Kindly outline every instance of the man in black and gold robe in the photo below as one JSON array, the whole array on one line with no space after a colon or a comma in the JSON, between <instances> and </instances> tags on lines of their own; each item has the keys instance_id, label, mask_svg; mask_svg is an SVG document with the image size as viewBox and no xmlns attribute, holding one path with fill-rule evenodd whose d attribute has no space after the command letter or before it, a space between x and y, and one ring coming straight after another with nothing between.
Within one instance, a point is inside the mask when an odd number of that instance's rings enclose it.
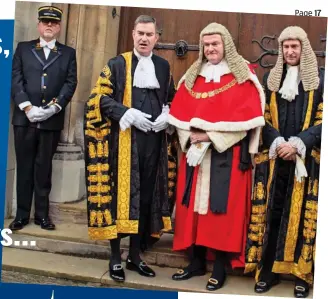
<instances>
[{"instance_id":1,"label":"man in black and gold robe","mask_svg":"<svg viewBox=\"0 0 328 299\"><path fill-rule=\"evenodd\" d=\"M160 237L163 232L171 230L171 215L175 184L176 152L171 140L172 136L166 134L169 105L174 95L175 91L169 64L166 60L152 53L153 48L158 38L155 19L148 16L141 16L136 20L133 32L134 50L110 59L102 71L86 105L85 118L86 177L88 201L88 230L90 238L96 240L110 240L111 254L109 267L110 277L117 281L125 281L125 274L121 265L120 238L130 235L130 250L125 268L136 271L141 275L154 278L155 272L142 261L139 254Z\"/></svg>"},{"instance_id":2,"label":"man in black and gold robe","mask_svg":"<svg viewBox=\"0 0 328 299\"><path fill-rule=\"evenodd\" d=\"M255 292L264 293L280 281L279 274L291 274L295 276L295 283L294 294L296 298L304 298L308 296L310 286L313 282L313 271L315 252L316 222L317 216L321 134L324 82L324 73L318 66L316 56L312 49L306 33L300 27L288 27L280 34L278 59L274 68L264 76L264 85L266 96L266 105L265 114L266 124L262 132L262 141L259 152L255 157L255 182L253 191L251 220L248 232L246 273L256 269L256 279Z\"/></svg>"}]
</instances>

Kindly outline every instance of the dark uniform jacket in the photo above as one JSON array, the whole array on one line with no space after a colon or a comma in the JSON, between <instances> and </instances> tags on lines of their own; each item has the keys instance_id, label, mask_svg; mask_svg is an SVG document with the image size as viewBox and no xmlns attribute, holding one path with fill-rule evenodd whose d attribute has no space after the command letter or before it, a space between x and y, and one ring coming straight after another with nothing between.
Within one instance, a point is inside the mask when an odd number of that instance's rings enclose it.
<instances>
[{"instance_id":1,"label":"dark uniform jacket","mask_svg":"<svg viewBox=\"0 0 328 299\"><path fill-rule=\"evenodd\" d=\"M64 126L65 108L72 98L77 85L77 73L76 52L73 48L63 45L57 41L55 48L51 50L47 60L45 57L44 51L40 44L40 39L19 43L15 52L13 60L12 73L12 84L11 93L15 106L12 120L12 124L16 126L37 126L41 129L50 130L62 130ZM59 113L44 121L39 123L31 123L25 114L25 112L20 110L19 105L26 101L30 101L32 105L39 106L44 106L51 102L55 97L62 109Z\"/></svg>"}]
</instances>

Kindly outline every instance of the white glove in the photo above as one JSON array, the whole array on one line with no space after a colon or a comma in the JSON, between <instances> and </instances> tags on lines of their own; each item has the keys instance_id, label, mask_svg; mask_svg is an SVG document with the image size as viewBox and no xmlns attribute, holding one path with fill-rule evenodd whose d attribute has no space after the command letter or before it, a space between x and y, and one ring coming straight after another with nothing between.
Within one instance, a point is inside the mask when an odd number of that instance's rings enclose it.
<instances>
[{"instance_id":1,"label":"white glove","mask_svg":"<svg viewBox=\"0 0 328 299\"><path fill-rule=\"evenodd\" d=\"M211 142L199 142L201 143L192 144L189 149L186 155L187 159L187 163L191 166L195 167L201 163L209 146L210 146Z\"/></svg>"},{"instance_id":2,"label":"white glove","mask_svg":"<svg viewBox=\"0 0 328 299\"><path fill-rule=\"evenodd\" d=\"M168 105L165 106L163 105L162 113L158 116L153 125L153 131L157 132L156 133L163 130L167 128L169 124L168 123L168 118L169 112L170 110Z\"/></svg>"},{"instance_id":3,"label":"white glove","mask_svg":"<svg viewBox=\"0 0 328 299\"><path fill-rule=\"evenodd\" d=\"M130 128L133 123L134 120L133 113L131 113L131 109L134 109L132 108L130 109L128 109L121 118L119 122L120 127L122 131L124 131L129 128Z\"/></svg>"},{"instance_id":4,"label":"white glove","mask_svg":"<svg viewBox=\"0 0 328 299\"><path fill-rule=\"evenodd\" d=\"M141 111L134 108L129 108L125 113L119 122L122 132L133 125L140 130L146 132L151 130L153 123L146 118L151 118L151 115L141 112Z\"/></svg>"},{"instance_id":5,"label":"white glove","mask_svg":"<svg viewBox=\"0 0 328 299\"><path fill-rule=\"evenodd\" d=\"M30 122L36 122L36 117L40 116L40 112L41 108L36 106L32 106L32 107L27 113L26 111L26 116L27 116Z\"/></svg>"},{"instance_id":6,"label":"white glove","mask_svg":"<svg viewBox=\"0 0 328 299\"><path fill-rule=\"evenodd\" d=\"M34 120L38 122L43 121L51 117L55 114L56 114L59 109L54 105L51 105L50 107L46 109L42 108L39 109L39 112L37 116L35 116Z\"/></svg>"}]
</instances>

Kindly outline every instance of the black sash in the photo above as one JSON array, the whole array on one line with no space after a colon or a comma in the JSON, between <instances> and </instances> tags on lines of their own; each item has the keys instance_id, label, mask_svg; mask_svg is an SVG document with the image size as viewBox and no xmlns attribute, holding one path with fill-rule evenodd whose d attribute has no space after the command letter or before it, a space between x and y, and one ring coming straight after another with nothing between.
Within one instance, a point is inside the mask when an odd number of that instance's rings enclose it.
<instances>
[{"instance_id":1,"label":"black sash","mask_svg":"<svg viewBox=\"0 0 328 299\"><path fill-rule=\"evenodd\" d=\"M212 150L211 155L210 184L210 210L214 213L226 213L230 187L230 181L233 157L233 147L230 148L222 153L217 152L211 145ZM248 151L249 143L248 134L243 140L235 145L241 145L239 170L246 171L252 167L251 161L251 157ZM184 193L182 200L182 205L189 207L191 191L193 183L194 169L186 163L186 181ZM234 187L238 189L238 186Z\"/></svg>"}]
</instances>

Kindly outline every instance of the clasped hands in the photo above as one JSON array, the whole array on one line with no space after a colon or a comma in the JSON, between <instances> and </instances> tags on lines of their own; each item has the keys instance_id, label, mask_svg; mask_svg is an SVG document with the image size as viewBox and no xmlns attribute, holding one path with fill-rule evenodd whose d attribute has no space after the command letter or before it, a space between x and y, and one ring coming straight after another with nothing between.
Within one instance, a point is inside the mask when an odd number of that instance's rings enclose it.
<instances>
[{"instance_id":1,"label":"clasped hands","mask_svg":"<svg viewBox=\"0 0 328 299\"><path fill-rule=\"evenodd\" d=\"M153 123L149 120L152 116L148 114L144 113L137 109L133 108L128 109L122 117L119 123L122 131L124 131L129 128L133 125L138 129L144 132L147 132L152 130L156 132L156 133L165 129L168 127L168 122L169 106L163 106L162 112Z\"/></svg>"},{"instance_id":2,"label":"clasped hands","mask_svg":"<svg viewBox=\"0 0 328 299\"><path fill-rule=\"evenodd\" d=\"M55 105L53 105L46 109L45 109L41 107L33 106L25 110L26 115L30 121L31 122L40 122L45 120L57 113L58 109Z\"/></svg>"},{"instance_id":3,"label":"clasped hands","mask_svg":"<svg viewBox=\"0 0 328 299\"><path fill-rule=\"evenodd\" d=\"M284 142L278 146L276 150L276 154L282 159L288 161L292 161L296 162L296 158L297 150L292 144L288 142Z\"/></svg>"},{"instance_id":4,"label":"clasped hands","mask_svg":"<svg viewBox=\"0 0 328 299\"><path fill-rule=\"evenodd\" d=\"M207 150L211 143L209 138L206 132L200 131L192 131L190 137L191 146L190 147L186 155L188 165L195 167L201 163L205 155Z\"/></svg>"}]
</instances>

